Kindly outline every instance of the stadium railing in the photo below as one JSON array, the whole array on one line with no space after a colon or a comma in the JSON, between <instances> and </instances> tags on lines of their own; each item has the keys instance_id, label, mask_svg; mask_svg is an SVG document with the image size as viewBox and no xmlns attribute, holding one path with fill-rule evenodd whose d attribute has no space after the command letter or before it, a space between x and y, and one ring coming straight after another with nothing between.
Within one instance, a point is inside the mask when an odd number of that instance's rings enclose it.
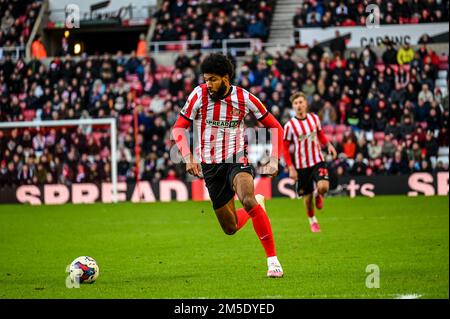
<instances>
[{"instance_id":1,"label":"stadium railing","mask_svg":"<svg viewBox=\"0 0 450 319\"><path fill-rule=\"evenodd\" d=\"M4 58L7 55L11 56L13 60L16 60L20 58L25 56L25 46L15 46L13 47L0 47L0 60Z\"/></svg>"}]
</instances>

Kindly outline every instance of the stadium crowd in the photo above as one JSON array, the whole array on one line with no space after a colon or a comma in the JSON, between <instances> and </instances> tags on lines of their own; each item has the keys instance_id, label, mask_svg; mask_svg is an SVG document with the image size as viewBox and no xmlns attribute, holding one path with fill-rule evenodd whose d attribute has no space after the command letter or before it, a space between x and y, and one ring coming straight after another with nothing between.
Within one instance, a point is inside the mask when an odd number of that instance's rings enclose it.
<instances>
[{"instance_id":1,"label":"stadium crowd","mask_svg":"<svg viewBox=\"0 0 450 319\"><path fill-rule=\"evenodd\" d=\"M35 1L33 0L0 0L0 48L9 48L19 46L25 46L31 32L39 11L42 4L42 0Z\"/></svg>"},{"instance_id":2,"label":"stadium crowd","mask_svg":"<svg viewBox=\"0 0 450 319\"><path fill-rule=\"evenodd\" d=\"M253 50L237 69L235 83L256 94L283 125L293 114L289 101L291 93L301 90L307 95L311 110L320 116L325 131L340 153L336 160L328 159L332 176L338 176L404 174L418 171L433 172L448 169L448 92L435 85L438 79L448 89L448 56L438 56L429 46L426 37L416 51L407 45L399 47L386 40L384 52L378 56L368 46L359 52L349 51L338 35L328 50L317 43L303 56L294 54L294 48L271 55L264 51ZM180 51L173 67L158 66L153 59L133 52L126 58L123 53L76 57L64 56L45 63L36 58L26 63L23 59L14 60L7 54L0 58L0 122L113 117L117 119L119 131L118 160L119 181L135 181L135 147L140 149L140 179L156 182L161 179L189 179L181 165L174 165L169 156L173 144L169 138L169 132L191 90L202 81L198 68L205 54L199 49L191 56ZM9 129L0 131L0 185L110 181L110 135L107 128L95 126L80 127ZM201 48L205 49L226 38L257 37L267 39L274 1L259 1L229 0L201 3L194 1L166 1L155 15L158 20L153 41L205 39ZM327 2L310 0L298 11L294 21L301 26L314 26L314 20L323 25L345 25L358 24L362 15L360 2L352 0ZM1 20L0 45L21 45L25 42L42 1L0 1ZM420 1L378 1L385 21L395 23L448 21L448 2L436 0ZM136 142L133 124L133 110L138 112L138 129ZM250 116L245 119L248 126L259 125ZM281 177L287 176L287 170L281 161Z\"/></svg>"},{"instance_id":3,"label":"stadium crowd","mask_svg":"<svg viewBox=\"0 0 450 319\"><path fill-rule=\"evenodd\" d=\"M213 48L217 46L221 46L220 41L225 39L258 38L266 41L268 37L272 14L275 1L271 0L264 1L248 0L233 0L211 1L200 2L198 1L181 1L183 0L172 1L164 0L161 7L154 16L157 20L153 41L165 41L194 40L201 41L200 48ZM196 48L195 44L191 47Z\"/></svg>"},{"instance_id":4,"label":"stadium crowd","mask_svg":"<svg viewBox=\"0 0 450 319\"><path fill-rule=\"evenodd\" d=\"M380 14L380 23L385 24L407 24L445 22L449 22L448 11L449 13L448 1L442 0L382 0L372 1L342 0L338 1L306 0L301 7L297 8L295 15L293 19L294 28L315 27L348 26L365 25L367 16L366 7L370 4L377 4Z\"/></svg>"},{"instance_id":5,"label":"stadium crowd","mask_svg":"<svg viewBox=\"0 0 450 319\"><path fill-rule=\"evenodd\" d=\"M253 53L237 71L235 82L258 96L281 123L285 123L293 114L288 100L291 93L300 90L306 93L312 111L320 116L326 133L336 146L340 155L334 162L329 159L332 172L338 176L353 175L400 174L418 171L430 172L448 169L448 161L441 161L438 153L441 148L448 149L448 94L435 87L435 80L443 60L424 44L407 61L389 60L389 47L380 58L367 46L359 55L353 50L344 57L329 52L317 45L309 49L306 57L296 56L291 49L273 56L263 51ZM180 52L173 68L158 67L152 58L141 59L132 54L127 59L121 54L79 58L55 58L48 66L36 60L26 63L20 59L16 61L6 58L0 64L0 121L65 119L117 117L119 130L118 173L120 181L135 180L133 117L132 113L135 107L139 110L139 133L138 142L141 149L141 180L157 181L162 178L187 178L181 166L173 163L169 157L171 143L168 133L191 89L201 81L198 67L203 54L199 51L191 57ZM101 127L0 130L0 185L53 182L65 183L101 180L109 181L110 161L109 133ZM249 116L246 120L249 126L258 124ZM286 169L282 167L282 177L287 175Z\"/></svg>"}]
</instances>

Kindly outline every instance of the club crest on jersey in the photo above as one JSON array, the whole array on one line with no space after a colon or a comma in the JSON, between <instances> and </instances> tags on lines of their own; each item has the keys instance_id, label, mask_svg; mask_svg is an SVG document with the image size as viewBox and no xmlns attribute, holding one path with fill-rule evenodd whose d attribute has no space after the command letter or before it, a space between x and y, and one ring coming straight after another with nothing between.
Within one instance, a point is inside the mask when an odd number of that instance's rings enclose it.
<instances>
[{"instance_id":1,"label":"club crest on jersey","mask_svg":"<svg viewBox=\"0 0 450 319\"><path fill-rule=\"evenodd\" d=\"M234 108L230 111L230 115L234 116L238 116L241 115L241 111L235 108Z\"/></svg>"}]
</instances>

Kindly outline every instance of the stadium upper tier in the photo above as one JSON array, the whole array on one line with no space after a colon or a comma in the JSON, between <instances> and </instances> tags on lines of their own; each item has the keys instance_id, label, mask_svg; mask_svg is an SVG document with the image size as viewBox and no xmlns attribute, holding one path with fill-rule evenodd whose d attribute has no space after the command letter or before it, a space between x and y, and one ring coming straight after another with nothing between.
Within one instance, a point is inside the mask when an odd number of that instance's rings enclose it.
<instances>
[{"instance_id":1,"label":"stadium upper tier","mask_svg":"<svg viewBox=\"0 0 450 319\"><path fill-rule=\"evenodd\" d=\"M379 9L380 18L379 20L381 24L413 24L422 23L445 22L449 21L448 12L449 12L448 1L444 0L415 0L361 1L357 0L337 1L305 0L298 8L293 19L293 24L295 28L314 27L349 26L366 25L366 19L369 13L365 10L369 4L376 4Z\"/></svg>"}]
</instances>

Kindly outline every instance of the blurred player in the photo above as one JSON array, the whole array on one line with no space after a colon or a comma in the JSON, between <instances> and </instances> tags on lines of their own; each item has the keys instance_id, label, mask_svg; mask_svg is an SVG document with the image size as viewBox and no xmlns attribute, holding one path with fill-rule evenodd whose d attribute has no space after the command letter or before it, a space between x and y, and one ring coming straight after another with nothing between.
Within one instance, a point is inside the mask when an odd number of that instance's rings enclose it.
<instances>
[{"instance_id":1,"label":"blurred player","mask_svg":"<svg viewBox=\"0 0 450 319\"><path fill-rule=\"evenodd\" d=\"M284 157L289 170L289 176L297 182L297 189L298 195L303 197L312 232L320 232L320 228L315 213L313 202L313 191L317 209L322 209L323 205L323 195L329 190L329 181L328 170L321 151L321 146L326 146L333 159L336 158L337 153L334 147L328 140L322 129L319 117L316 114L308 112L308 106L305 94L301 92L297 92L291 96L290 100L296 115L284 125ZM289 149L291 143L294 144L295 165L294 167ZM316 184L316 189L314 192L314 184Z\"/></svg>"},{"instance_id":2,"label":"blurred player","mask_svg":"<svg viewBox=\"0 0 450 319\"><path fill-rule=\"evenodd\" d=\"M234 72L232 63L222 54L210 54L201 65L201 70L205 83L197 86L189 96L187 101L174 125L173 134L178 147L186 163L186 171L195 176L204 178L218 220L224 232L230 236L243 227L249 218L252 218L253 227L265 250L268 263L267 277L283 277L283 271L280 263L277 259L271 225L265 210L264 196L254 194L254 178L255 174L253 166L248 163L244 138L244 116L251 112L266 128L274 128L277 133L272 135L272 152L270 160L262 169L261 174L276 176L278 172L278 161L283 144L283 128L273 116L266 109L259 99L241 87L235 86L230 83ZM193 122L194 139L198 136L199 144L195 151L196 157L191 152L185 134L185 129L189 128ZM233 201L236 193L243 207L237 210ZM195 159L198 154L200 163Z\"/></svg>"}]
</instances>

